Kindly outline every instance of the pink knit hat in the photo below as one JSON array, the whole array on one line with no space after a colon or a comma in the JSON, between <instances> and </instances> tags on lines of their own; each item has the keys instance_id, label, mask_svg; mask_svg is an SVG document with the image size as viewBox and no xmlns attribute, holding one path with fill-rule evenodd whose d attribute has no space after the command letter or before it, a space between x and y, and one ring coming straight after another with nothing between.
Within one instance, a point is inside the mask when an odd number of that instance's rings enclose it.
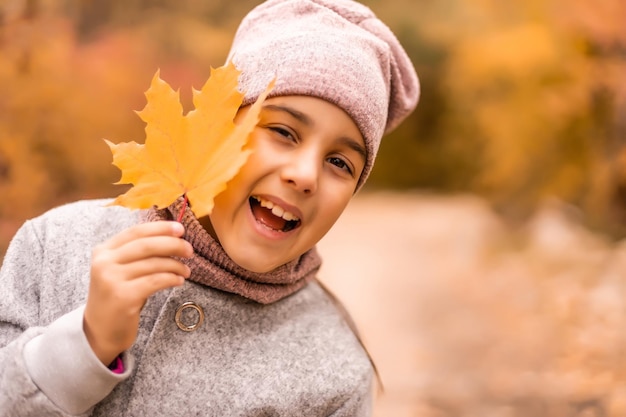
<instances>
[{"instance_id":1,"label":"pink knit hat","mask_svg":"<svg viewBox=\"0 0 626 417\"><path fill-rule=\"evenodd\" d=\"M244 18L236 34L228 57L242 73L240 80L241 90L245 92L244 105L255 101L271 80L276 77L276 85L269 96L304 95L319 97L339 106L355 121L364 138L368 154L364 170L359 180L357 189L361 187L371 171L383 134L390 132L413 111L419 98L420 86L414 67L392 31L365 6L350 0L268 0L255 8Z\"/></svg>"}]
</instances>

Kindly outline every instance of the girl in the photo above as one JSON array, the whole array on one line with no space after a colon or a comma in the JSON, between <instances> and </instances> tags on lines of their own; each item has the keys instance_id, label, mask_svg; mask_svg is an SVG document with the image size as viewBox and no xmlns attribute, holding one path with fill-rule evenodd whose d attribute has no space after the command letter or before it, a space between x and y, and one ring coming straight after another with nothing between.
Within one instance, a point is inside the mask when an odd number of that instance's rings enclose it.
<instances>
[{"instance_id":1,"label":"girl","mask_svg":"<svg viewBox=\"0 0 626 417\"><path fill-rule=\"evenodd\" d=\"M0 416L331 416L368 416L371 411L372 366L364 350L329 296L314 279L321 263L314 246L330 228L369 175L382 136L403 120L417 104L419 85L413 66L392 32L365 7L349 0L269 0L251 11L240 24L228 58L242 71L240 86L245 93L242 114L274 77L277 84L264 104L259 121L250 138L253 154L225 191L216 197L212 215L198 219L187 209L180 223L172 221L182 208L181 200L166 209L135 211L106 205L109 201L82 201L57 208L24 224L13 239L0 274Z\"/></svg>"}]
</instances>

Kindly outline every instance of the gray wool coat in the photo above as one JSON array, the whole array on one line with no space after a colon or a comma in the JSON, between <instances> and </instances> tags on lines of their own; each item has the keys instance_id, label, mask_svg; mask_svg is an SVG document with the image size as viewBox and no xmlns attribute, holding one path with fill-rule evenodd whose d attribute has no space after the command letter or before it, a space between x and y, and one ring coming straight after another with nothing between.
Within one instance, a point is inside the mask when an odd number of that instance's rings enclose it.
<instances>
[{"instance_id":1,"label":"gray wool coat","mask_svg":"<svg viewBox=\"0 0 626 417\"><path fill-rule=\"evenodd\" d=\"M61 206L25 223L12 240L0 272L0 417L91 416L257 416L367 416L371 414L372 367L365 352L326 293L314 282L291 296L267 306L191 282L156 294L149 299L142 313L138 338L130 351L124 353L125 372L117 375L100 363L91 350L82 329L82 318L89 282L90 257L93 246L139 221L139 212L117 207L106 207L104 200L91 200ZM205 320L193 331L184 331L176 324L177 310L179 322L189 326L196 325L202 312ZM192 308L182 306L188 302L193 303Z\"/></svg>"}]
</instances>

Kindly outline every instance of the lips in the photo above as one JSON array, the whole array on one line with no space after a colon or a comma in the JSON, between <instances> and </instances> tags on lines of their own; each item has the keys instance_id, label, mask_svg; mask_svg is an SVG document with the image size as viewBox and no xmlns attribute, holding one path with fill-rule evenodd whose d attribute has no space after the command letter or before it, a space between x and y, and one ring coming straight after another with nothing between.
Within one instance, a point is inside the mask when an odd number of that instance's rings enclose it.
<instances>
[{"instance_id":1,"label":"lips","mask_svg":"<svg viewBox=\"0 0 626 417\"><path fill-rule=\"evenodd\" d=\"M253 196L249 198L250 207L256 220L272 230L284 232L290 231L300 226L301 222L298 216L275 203L260 196Z\"/></svg>"}]
</instances>

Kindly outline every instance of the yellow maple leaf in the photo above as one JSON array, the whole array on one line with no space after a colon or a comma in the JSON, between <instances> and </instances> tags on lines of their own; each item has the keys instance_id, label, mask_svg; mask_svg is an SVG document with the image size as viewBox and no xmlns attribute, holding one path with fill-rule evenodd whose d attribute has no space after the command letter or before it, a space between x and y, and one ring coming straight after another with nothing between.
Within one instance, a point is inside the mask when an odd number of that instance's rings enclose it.
<instances>
[{"instance_id":1,"label":"yellow maple leaf","mask_svg":"<svg viewBox=\"0 0 626 417\"><path fill-rule=\"evenodd\" d=\"M127 192L117 197L111 204L136 209L143 209L155 206L159 208L167 207L183 194L188 198L193 212L198 218L211 213L215 197L226 188L226 183L236 174L246 161L251 151L245 147L250 134L258 122L261 104L273 86L273 82L236 124L234 119L244 97L237 89L239 72L231 62L224 66L211 70L210 77L200 91L193 90L193 103L196 108L184 115L178 92L174 91L166 82L160 79L158 70L153 78L150 87L146 92L147 104L138 114L146 124L146 134L145 145L134 142L114 144L105 139L113 154L113 164L123 172L118 184L134 184Z\"/></svg>"}]
</instances>

